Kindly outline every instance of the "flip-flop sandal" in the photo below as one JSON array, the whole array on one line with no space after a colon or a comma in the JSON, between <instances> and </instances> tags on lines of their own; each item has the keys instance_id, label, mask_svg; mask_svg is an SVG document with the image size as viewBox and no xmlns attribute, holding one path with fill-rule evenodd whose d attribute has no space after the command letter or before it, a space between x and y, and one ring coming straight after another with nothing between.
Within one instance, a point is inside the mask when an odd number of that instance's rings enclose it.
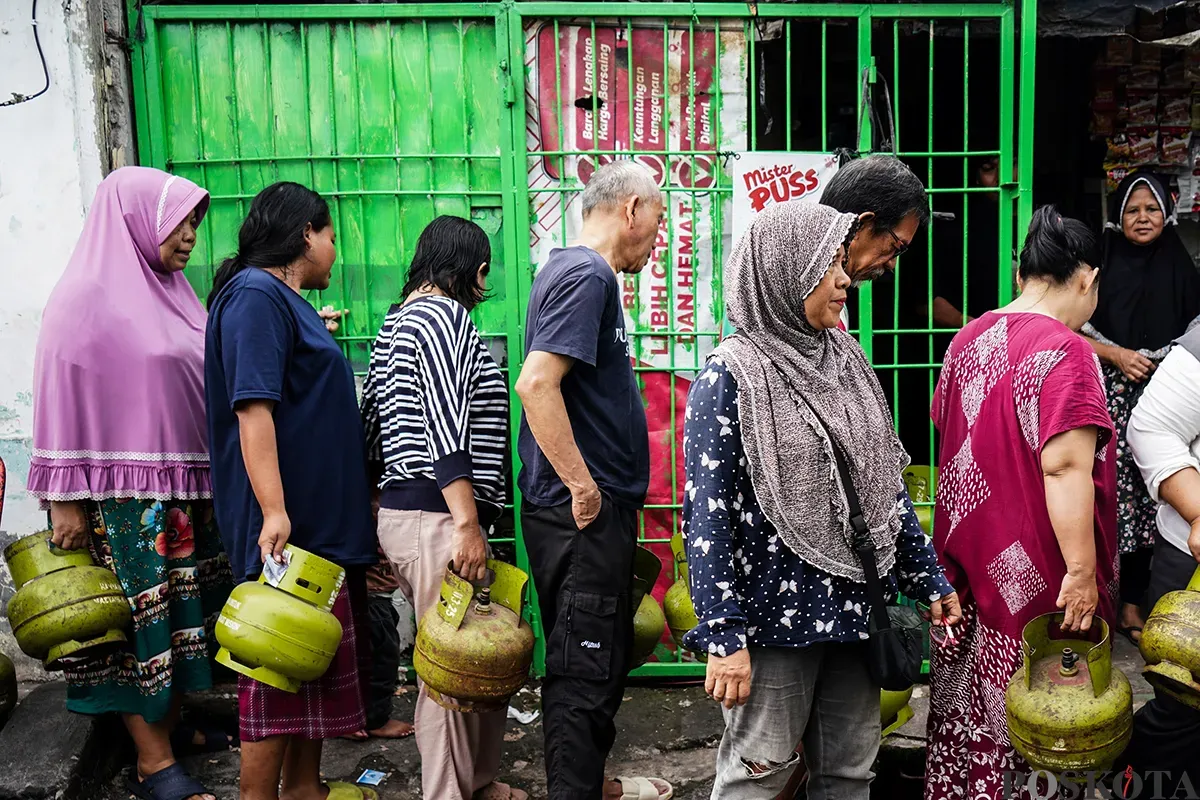
<instances>
[{"instance_id":1,"label":"flip-flop sandal","mask_svg":"<svg viewBox=\"0 0 1200 800\"><path fill-rule=\"evenodd\" d=\"M194 725L187 723L179 723L171 734L170 738L173 751L176 756L224 752L240 745L239 739L218 726L210 724L202 724ZM200 733L203 738L203 744L195 744L195 733Z\"/></svg>"},{"instance_id":2,"label":"flip-flop sandal","mask_svg":"<svg viewBox=\"0 0 1200 800\"><path fill-rule=\"evenodd\" d=\"M618 777L614 779L621 785L622 793L621 800L671 800L673 796L673 787L667 781L657 778L635 777Z\"/></svg>"},{"instance_id":3,"label":"flip-flop sandal","mask_svg":"<svg viewBox=\"0 0 1200 800\"><path fill-rule=\"evenodd\" d=\"M1135 639L1132 635L1135 631L1140 634L1144 632L1141 626L1127 626L1125 627L1118 627L1117 632L1128 640L1136 647L1140 647L1139 639Z\"/></svg>"},{"instance_id":4,"label":"flip-flop sandal","mask_svg":"<svg viewBox=\"0 0 1200 800\"><path fill-rule=\"evenodd\" d=\"M378 800L378 794L372 789L345 782L327 782L326 784L329 789L327 800Z\"/></svg>"},{"instance_id":5,"label":"flip-flop sandal","mask_svg":"<svg viewBox=\"0 0 1200 800\"><path fill-rule=\"evenodd\" d=\"M135 768L131 777L126 777L126 789L141 800L183 800L195 796L212 795L212 793L186 771L181 764L177 763L138 780Z\"/></svg>"}]
</instances>

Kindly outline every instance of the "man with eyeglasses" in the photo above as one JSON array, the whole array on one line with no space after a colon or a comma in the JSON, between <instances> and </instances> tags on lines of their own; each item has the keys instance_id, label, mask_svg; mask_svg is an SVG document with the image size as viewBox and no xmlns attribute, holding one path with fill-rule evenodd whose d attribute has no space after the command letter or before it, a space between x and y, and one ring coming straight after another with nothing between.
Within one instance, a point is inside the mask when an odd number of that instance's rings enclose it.
<instances>
[{"instance_id":1,"label":"man with eyeglasses","mask_svg":"<svg viewBox=\"0 0 1200 800\"><path fill-rule=\"evenodd\" d=\"M820 202L841 212L856 214L862 223L850 245L847 272L855 287L895 270L897 258L908 250L917 234L929 219L929 207L924 186L912 171L898 159L890 156L878 155L855 160L840 168L823 193ZM843 306L839 328L844 331L848 329L848 308ZM733 331L727 321L723 328L725 336Z\"/></svg>"},{"instance_id":2,"label":"man with eyeglasses","mask_svg":"<svg viewBox=\"0 0 1200 800\"><path fill-rule=\"evenodd\" d=\"M852 161L839 169L822 194L820 202L844 213L853 213L860 219L860 226L849 247L847 272L855 287L894 272L900 255L906 252L929 220L930 212L926 191L920 179L900 159L885 155L875 155ZM898 404L898 429L916 464L929 463L928 452L921 447L928 439L928 403L906 401ZM883 383L891 405L897 403L898 395L915 397L924 392L915 379L928 380L913 370L901 370L899 376L900 390L893 389L892 373ZM848 305L843 307L839 327L846 331L849 326ZM916 359L911 353L902 359L908 364ZM900 346L900 338L896 336L894 346Z\"/></svg>"},{"instance_id":3,"label":"man with eyeglasses","mask_svg":"<svg viewBox=\"0 0 1200 800\"><path fill-rule=\"evenodd\" d=\"M925 188L919 178L900 160L891 156L877 155L852 161L838 170L822 194L821 203L844 213L856 214L862 224L850 247L849 258L850 278L857 283L873 280L895 269L897 257L909 248L917 234L929 220L929 208Z\"/></svg>"},{"instance_id":4,"label":"man with eyeglasses","mask_svg":"<svg viewBox=\"0 0 1200 800\"><path fill-rule=\"evenodd\" d=\"M821 203L844 213L855 213L862 223L850 246L847 271L855 287L895 270L897 258L909 248L918 233L928 222L929 210L925 189L919 178L900 160L891 156L877 155L852 161L839 169L821 196ZM844 331L848 324L848 315L844 307L840 326Z\"/></svg>"}]
</instances>

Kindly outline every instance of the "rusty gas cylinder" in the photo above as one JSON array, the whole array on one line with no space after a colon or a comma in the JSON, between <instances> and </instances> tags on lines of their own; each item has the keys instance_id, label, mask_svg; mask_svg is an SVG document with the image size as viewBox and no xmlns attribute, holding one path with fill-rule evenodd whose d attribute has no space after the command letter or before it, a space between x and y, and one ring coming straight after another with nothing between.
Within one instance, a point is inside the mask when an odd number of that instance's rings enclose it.
<instances>
[{"instance_id":1,"label":"rusty gas cylinder","mask_svg":"<svg viewBox=\"0 0 1200 800\"><path fill-rule=\"evenodd\" d=\"M25 536L9 545L3 553L17 590L8 603L7 612L17 644L25 654L42 660L48 671L62 670L69 659L106 655L126 643L125 630L132 624L132 611L119 580L111 570L95 565L88 549L66 551L52 545L52 531L47 530Z\"/></svg>"},{"instance_id":2,"label":"rusty gas cylinder","mask_svg":"<svg viewBox=\"0 0 1200 800\"><path fill-rule=\"evenodd\" d=\"M1147 665L1143 672L1144 677L1154 688L1195 709L1200 710L1200 684L1196 681L1200 673L1200 567L1198 567L1186 588L1163 595L1155 605L1145 624L1139 646Z\"/></svg>"},{"instance_id":3,"label":"rusty gas cylinder","mask_svg":"<svg viewBox=\"0 0 1200 800\"><path fill-rule=\"evenodd\" d=\"M1006 692L1006 710L1010 739L1015 749L1035 768L1059 774L1066 771L1107 770L1128 745L1132 732L1132 691L1127 677L1112 664L1109 626L1097 616L1093 620L1091 635L1060 630L1063 613L1040 615L1025 626L1022 635L1024 663L1011 680Z\"/></svg>"},{"instance_id":4,"label":"rusty gas cylinder","mask_svg":"<svg viewBox=\"0 0 1200 800\"><path fill-rule=\"evenodd\" d=\"M446 570L438 604L427 611L419 622L414 651L414 667L432 699L447 709L463 712L489 711L506 707L508 701L526 682L532 660L534 637L531 628L521 617L526 574L512 565L489 559L487 563L489 578L478 588L456 575L450 565Z\"/></svg>"}]
</instances>

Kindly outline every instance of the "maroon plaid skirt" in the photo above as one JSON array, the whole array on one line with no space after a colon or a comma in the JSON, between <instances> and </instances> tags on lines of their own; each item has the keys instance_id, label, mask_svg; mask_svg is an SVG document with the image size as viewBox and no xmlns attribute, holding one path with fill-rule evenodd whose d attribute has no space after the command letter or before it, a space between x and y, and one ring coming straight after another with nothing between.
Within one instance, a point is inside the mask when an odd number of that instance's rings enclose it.
<instances>
[{"instance_id":1,"label":"maroon plaid skirt","mask_svg":"<svg viewBox=\"0 0 1200 800\"><path fill-rule=\"evenodd\" d=\"M241 741L260 741L272 736L289 735L311 740L334 738L365 729L365 702L369 672L369 637L359 638L358 631L366 632L366 591L361 570L347 570L347 578L331 610L343 627L343 637L328 670L320 679L302 684L297 694L286 692L243 676L238 677L239 727Z\"/></svg>"}]
</instances>

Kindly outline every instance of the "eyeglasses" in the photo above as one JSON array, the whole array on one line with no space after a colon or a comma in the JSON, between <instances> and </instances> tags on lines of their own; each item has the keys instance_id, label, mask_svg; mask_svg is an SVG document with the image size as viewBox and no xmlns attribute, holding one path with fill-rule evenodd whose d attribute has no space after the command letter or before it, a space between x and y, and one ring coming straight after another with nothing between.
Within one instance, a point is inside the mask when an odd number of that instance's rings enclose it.
<instances>
[{"instance_id":1,"label":"eyeglasses","mask_svg":"<svg viewBox=\"0 0 1200 800\"><path fill-rule=\"evenodd\" d=\"M930 624L928 632L932 642L940 647L948 645L955 646L959 644L958 634L953 630L954 626ZM923 603L918 603L917 606L919 612L926 621L930 621L932 616L928 605Z\"/></svg>"},{"instance_id":2,"label":"eyeglasses","mask_svg":"<svg viewBox=\"0 0 1200 800\"><path fill-rule=\"evenodd\" d=\"M883 229L889 234L893 241L894 257L898 257L908 250L912 242L905 243L896 235L894 231L888 228Z\"/></svg>"},{"instance_id":3,"label":"eyeglasses","mask_svg":"<svg viewBox=\"0 0 1200 800\"><path fill-rule=\"evenodd\" d=\"M959 644L958 639L952 625L931 625L929 629L930 640L939 646L943 646L950 645L955 646Z\"/></svg>"}]
</instances>

